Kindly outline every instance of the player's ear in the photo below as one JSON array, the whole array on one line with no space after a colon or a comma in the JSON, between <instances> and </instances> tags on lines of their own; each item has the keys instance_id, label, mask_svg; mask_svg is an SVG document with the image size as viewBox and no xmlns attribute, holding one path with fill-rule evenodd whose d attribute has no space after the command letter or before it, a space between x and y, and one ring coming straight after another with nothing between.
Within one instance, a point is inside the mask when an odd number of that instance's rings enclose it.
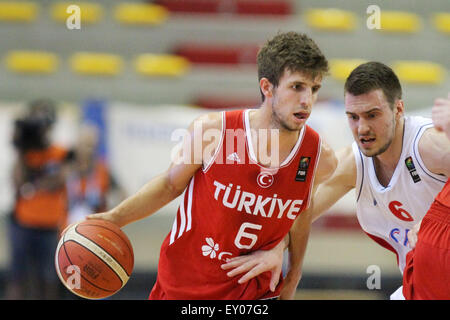
<instances>
[{"instance_id":1,"label":"player's ear","mask_svg":"<svg viewBox=\"0 0 450 320\"><path fill-rule=\"evenodd\" d=\"M403 116L404 112L404 103L402 99L397 99L394 103L394 110L393 110L396 116L399 117Z\"/></svg>"},{"instance_id":2,"label":"player's ear","mask_svg":"<svg viewBox=\"0 0 450 320\"><path fill-rule=\"evenodd\" d=\"M263 95L267 98L271 98L273 95L273 90L274 86L273 85L267 78L263 77L260 80L260 89Z\"/></svg>"}]
</instances>

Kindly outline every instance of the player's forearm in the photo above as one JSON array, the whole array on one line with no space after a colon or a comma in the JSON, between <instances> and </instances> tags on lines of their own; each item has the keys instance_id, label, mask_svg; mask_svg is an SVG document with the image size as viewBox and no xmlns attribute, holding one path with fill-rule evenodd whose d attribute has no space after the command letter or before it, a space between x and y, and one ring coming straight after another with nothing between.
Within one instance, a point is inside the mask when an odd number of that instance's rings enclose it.
<instances>
[{"instance_id":1,"label":"player's forearm","mask_svg":"<svg viewBox=\"0 0 450 320\"><path fill-rule=\"evenodd\" d=\"M286 276L286 281L292 282L292 285L296 287L301 278L302 272L303 263L308 243L311 226L312 211L310 207L308 210L304 211L301 215L295 222L289 233L289 268L288 272Z\"/></svg>"},{"instance_id":2,"label":"player's forearm","mask_svg":"<svg viewBox=\"0 0 450 320\"><path fill-rule=\"evenodd\" d=\"M309 226L305 226L299 230L293 231L290 236L289 253L289 262L290 268L288 272L290 278L298 283L301 277L304 258L306 251L309 238L310 230L310 224Z\"/></svg>"},{"instance_id":3,"label":"player's forearm","mask_svg":"<svg viewBox=\"0 0 450 320\"><path fill-rule=\"evenodd\" d=\"M289 241L290 239L289 248L289 269L284 280L284 284L280 296L280 300L290 300L294 298L295 294L298 284L301 279L302 273L303 262L309 237L310 223L306 223L308 224L303 224L300 229L295 230L291 229L290 234Z\"/></svg>"},{"instance_id":4,"label":"player's forearm","mask_svg":"<svg viewBox=\"0 0 450 320\"><path fill-rule=\"evenodd\" d=\"M113 209L109 211L114 217L115 222L121 227L130 223L144 218L149 216L180 195L182 191L176 190L171 187L166 174L162 174L153 179L145 185L135 194L126 199Z\"/></svg>"},{"instance_id":5,"label":"player's forearm","mask_svg":"<svg viewBox=\"0 0 450 320\"><path fill-rule=\"evenodd\" d=\"M353 153L352 146L347 146L336 153L338 160L338 164L332 176L324 182L319 185L315 191L309 211L311 211L311 218L313 222L316 220L329 209L348 192L355 187L357 171L356 170L356 165Z\"/></svg>"},{"instance_id":6,"label":"player's forearm","mask_svg":"<svg viewBox=\"0 0 450 320\"><path fill-rule=\"evenodd\" d=\"M313 201L311 205L311 212L312 222L316 221L316 220L326 212L346 194L350 191L353 187L343 185L339 185L339 182L336 183L332 181L319 186Z\"/></svg>"},{"instance_id":7,"label":"player's forearm","mask_svg":"<svg viewBox=\"0 0 450 320\"><path fill-rule=\"evenodd\" d=\"M311 205L311 213L312 221L315 221L321 216L336 203L339 199L339 197L335 197L334 190L333 188L330 188L325 185L321 185L318 189L313 202Z\"/></svg>"}]
</instances>

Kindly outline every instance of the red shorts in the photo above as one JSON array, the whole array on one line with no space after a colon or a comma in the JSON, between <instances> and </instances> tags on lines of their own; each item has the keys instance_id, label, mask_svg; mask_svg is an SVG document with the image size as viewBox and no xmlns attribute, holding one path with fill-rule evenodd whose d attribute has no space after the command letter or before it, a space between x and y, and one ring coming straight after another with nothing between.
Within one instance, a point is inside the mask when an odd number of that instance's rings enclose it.
<instances>
[{"instance_id":1,"label":"red shorts","mask_svg":"<svg viewBox=\"0 0 450 320\"><path fill-rule=\"evenodd\" d=\"M418 240L415 248L408 253L406 257L406 266L403 273L403 295L408 300L446 300L450 299L450 208L445 206L435 200L423 219L421 225L418 235Z\"/></svg>"}]
</instances>

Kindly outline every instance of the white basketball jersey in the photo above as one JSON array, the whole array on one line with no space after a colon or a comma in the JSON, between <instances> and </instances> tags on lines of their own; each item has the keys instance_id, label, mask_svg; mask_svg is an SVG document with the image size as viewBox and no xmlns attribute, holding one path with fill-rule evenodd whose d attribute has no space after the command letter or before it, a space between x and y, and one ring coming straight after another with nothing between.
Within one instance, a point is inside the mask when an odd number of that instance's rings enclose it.
<instances>
[{"instance_id":1,"label":"white basketball jersey","mask_svg":"<svg viewBox=\"0 0 450 320\"><path fill-rule=\"evenodd\" d=\"M375 172L373 158L364 156L354 141L353 150L355 156L357 171L357 179L355 188L357 200L357 217L362 228L372 239L387 249L396 253L398 265L402 273L405 266L406 253L410 250L407 241L407 232L424 217L434 199L445 183L447 178L441 175L434 174L425 167L418 150L418 143L424 131L433 126L430 118L405 116L405 122L402 152L398 163L389 184L385 187L380 184Z\"/></svg>"}]
</instances>

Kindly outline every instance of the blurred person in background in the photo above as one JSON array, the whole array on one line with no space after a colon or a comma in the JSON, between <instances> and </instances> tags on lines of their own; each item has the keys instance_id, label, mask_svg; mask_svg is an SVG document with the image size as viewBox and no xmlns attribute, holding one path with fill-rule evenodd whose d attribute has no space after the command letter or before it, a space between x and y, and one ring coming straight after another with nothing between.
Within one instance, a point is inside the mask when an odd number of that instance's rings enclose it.
<instances>
[{"instance_id":1,"label":"blurred person in background","mask_svg":"<svg viewBox=\"0 0 450 320\"><path fill-rule=\"evenodd\" d=\"M60 146L53 144L50 137L51 130L56 121L56 107L53 101L42 99L30 102L26 113L15 121L13 136L13 143L17 155L13 168L12 177L15 190L15 201L9 225L10 263L9 271L10 277L6 295L6 299L53 299L58 298L59 284L54 271L54 254L60 229L63 225L67 214L67 200L65 188L65 174L64 165L67 155L67 150Z\"/></svg>"},{"instance_id":2,"label":"blurred person in background","mask_svg":"<svg viewBox=\"0 0 450 320\"><path fill-rule=\"evenodd\" d=\"M450 300L450 179L448 179L443 189L437 196L430 208L421 222L420 227L417 233L412 232L408 234L409 241L413 249L407 254L406 261L406 265L403 277L403 295L408 300ZM450 142L450 93L447 99L436 99L435 103L432 109L432 117L435 128L444 133ZM443 158L444 164L449 162L447 153L447 158Z\"/></svg>"},{"instance_id":3,"label":"blurred person in background","mask_svg":"<svg viewBox=\"0 0 450 320\"><path fill-rule=\"evenodd\" d=\"M408 239L408 234L417 227L450 175L450 142L444 134L433 127L432 119L415 116L405 116L401 85L394 71L384 64L377 62L369 62L359 66L352 71L345 83L345 110L355 143L336 152L339 164L332 177L319 186L308 211L313 222L353 188L356 192L357 218L364 232L372 239L380 245L396 254L398 266L402 274L406 264L406 257L411 248ZM301 275L301 259L307 247L307 229L296 228L290 231L290 242L291 252L298 252L299 256L291 258L291 267L285 282L284 291L288 297L293 297ZM265 252L257 252L253 255L234 258L223 267L231 270L228 275L235 276L246 271L249 277L274 267L276 263L282 264L281 259L276 262L269 259L280 256ZM391 299L403 301L402 286L391 295ZM255 266L265 265L255 272ZM288 275L293 272L295 277Z\"/></svg>"},{"instance_id":4,"label":"blurred person in background","mask_svg":"<svg viewBox=\"0 0 450 320\"><path fill-rule=\"evenodd\" d=\"M67 180L66 186L67 190L69 208L67 224L72 224L84 220L87 215L96 212L106 211L111 202L119 202L125 198L125 193L116 181L110 170L106 160L98 154L99 136L98 128L94 124L85 123L81 125L75 146L69 153Z\"/></svg>"}]
</instances>

